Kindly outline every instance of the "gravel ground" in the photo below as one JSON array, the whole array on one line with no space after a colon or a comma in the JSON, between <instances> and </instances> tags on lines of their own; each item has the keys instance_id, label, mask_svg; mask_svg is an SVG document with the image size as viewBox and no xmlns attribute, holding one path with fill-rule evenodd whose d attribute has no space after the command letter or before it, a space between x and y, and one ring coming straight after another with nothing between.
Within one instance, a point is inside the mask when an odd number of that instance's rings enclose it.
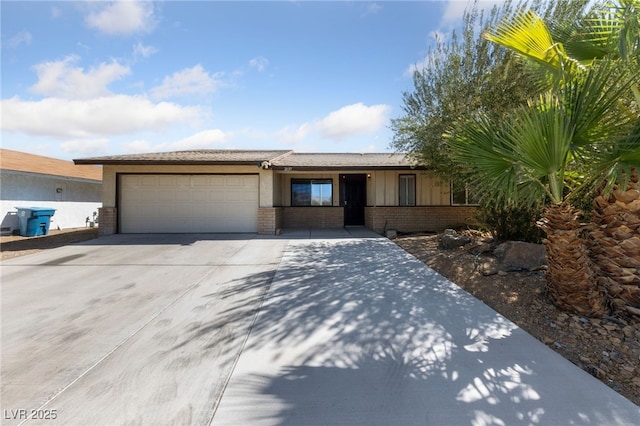
<instances>
[{"instance_id":1,"label":"gravel ground","mask_svg":"<svg viewBox=\"0 0 640 426\"><path fill-rule=\"evenodd\" d=\"M98 228L74 228L76 229L56 230L50 230L47 235L34 237L10 236L0 236L0 260L8 259L29 254L35 253L42 250L58 247L78 242L94 239L98 236Z\"/></svg>"}]
</instances>

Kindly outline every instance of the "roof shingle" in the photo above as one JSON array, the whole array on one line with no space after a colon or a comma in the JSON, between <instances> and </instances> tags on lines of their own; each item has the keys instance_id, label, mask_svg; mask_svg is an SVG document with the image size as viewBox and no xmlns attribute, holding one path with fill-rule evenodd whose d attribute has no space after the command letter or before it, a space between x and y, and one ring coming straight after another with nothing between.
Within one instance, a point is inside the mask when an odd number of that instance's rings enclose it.
<instances>
[{"instance_id":1,"label":"roof shingle","mask_svg":"<svg viewBox=\"0 0 640 426\"><path fill-rule=\"evenodd\" d=\"M0 169L24 172L76 178L102 181L102 168L97 166L89 165L75 165L73 162L16 151L5 149L0 149Z\"/></svg>"},{"instance_id":2,"label":"roof shingle","mask_svg":"<svg viewBox=\"0 0 640 426\"><path fill-rule=\"evenodd\" d=\"M398 169L421 168L412 162L405 153L295 153L290 150L263 150L259 151L233 150L194 150L185 151L122 155L77 159L73 161L77 164L131 164L142 165L181 164L242 165L254 164L258 166L265 161L269 162L271 167L275 169L283 169L290 168L312 170L341 169L362 169L375 168Z\"/></svg>"},{"instance_id":3,"label":"roof shingle","mask_svg":"<svg viewBox=\"0 0 640 426\"><path fill-rule=\"evenodd\" d=\"M150 153L121 155L74 159L75 164L248 164L259 163L263 161L269 161L291 152L287 150L258 150L254 151L246 150L191 150L189 151L182 151Z\"/></svg>"}]
</instances>

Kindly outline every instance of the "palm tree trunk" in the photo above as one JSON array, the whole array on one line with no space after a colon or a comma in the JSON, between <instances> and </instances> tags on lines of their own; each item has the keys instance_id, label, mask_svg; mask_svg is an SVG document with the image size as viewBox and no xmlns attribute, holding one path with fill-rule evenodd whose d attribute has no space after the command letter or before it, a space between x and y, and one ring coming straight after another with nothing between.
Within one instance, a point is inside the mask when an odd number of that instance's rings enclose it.
<instances>
[{"instance_id":1,"label":"palm tree trunk","mask_svg":"<svg viewBox=\"0 0 640 426\"><path fill-rule=\"evenodd\" d=\"M597 266L595 270L598 282L607 292L615 312L640 315L640 193L638 189L638 171L633 169L629 186L623 193L617 186L609 197L599 196L595 199L592 221L595 226L592 232L591 250L592 258Z\"/></svg>"},{"instance_id":2,"label":"palm tree trunk","mask_svg":"<svg viewBox=\"0 0 640 426\"><path fill-rule=\"evenodd\" d=\"M585 236L585 226L578 221L580 211L566 203L549 205L545 210L542 218L537 225L546 232L546 237L543 241L546 247L548 265L546 287L546 292L554 304L559 308L582 315L594 317L602 317L605 312L605 293L597 286Z\"/></svg>"}]
</instances>

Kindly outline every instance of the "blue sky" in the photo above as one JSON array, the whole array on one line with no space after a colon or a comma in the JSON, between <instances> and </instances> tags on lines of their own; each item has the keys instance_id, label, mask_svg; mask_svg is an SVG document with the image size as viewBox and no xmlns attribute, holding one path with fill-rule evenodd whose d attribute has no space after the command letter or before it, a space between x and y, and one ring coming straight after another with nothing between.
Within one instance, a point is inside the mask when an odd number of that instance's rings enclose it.
<instances>
[{"instance_id":1,"label":"blue sky","mask_svg":"<svg viewBox=\"0 0 640 426\"><path fill-rule=\"evenodd\" d=\"M391 152L390 119L401 116L402 92L412 88L411 68L422 62L436 33L448 34L460 19L468 1L350 2L272 2L170 1L160 2L114 1L1 1L1 49L2 147L64 159L106 155L193 149L293 149L297 152Z\"/></svg>"}]
</instances>

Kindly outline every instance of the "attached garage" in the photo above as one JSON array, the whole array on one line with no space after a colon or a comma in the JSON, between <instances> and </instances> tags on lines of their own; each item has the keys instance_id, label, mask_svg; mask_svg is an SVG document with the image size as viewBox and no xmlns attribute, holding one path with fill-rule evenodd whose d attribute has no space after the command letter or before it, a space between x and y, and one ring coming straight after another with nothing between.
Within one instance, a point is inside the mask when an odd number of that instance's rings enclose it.
<instances>
[{"instance_id":1,"label":"attached garage","mask_svg":"<svg viewBox=\"0 0 640 426\"><path fill-rule=\"evenodd\" d=\"M211 233L258 232L259 174L120 174L118 183L119 201L119 224L121 233Z\"/></svg>"}]
</instances>

